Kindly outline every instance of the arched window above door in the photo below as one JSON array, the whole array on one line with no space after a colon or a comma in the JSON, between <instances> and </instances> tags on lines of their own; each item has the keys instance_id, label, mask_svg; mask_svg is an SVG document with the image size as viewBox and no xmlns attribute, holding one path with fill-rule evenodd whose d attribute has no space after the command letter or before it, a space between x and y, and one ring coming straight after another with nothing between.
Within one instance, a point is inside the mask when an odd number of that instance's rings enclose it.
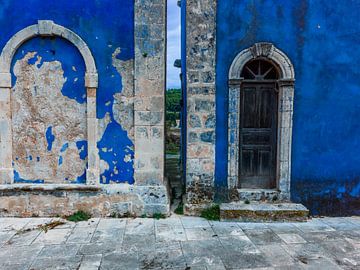
<instances>
[{"instance_id":1,"label":"arched window above door","mask_svg":"<svg viewBox=\"0 0 360 270\"><path fill-rule=\"evenodd\" d=\"M276 67L270 62L266 60L262 59L257 59L255 60L249 61L244 67L241 73L241 77L245 80L256 80L260 81L267 80L275 80L279 79L279 73Z\"/></svg>"}]
</instances>

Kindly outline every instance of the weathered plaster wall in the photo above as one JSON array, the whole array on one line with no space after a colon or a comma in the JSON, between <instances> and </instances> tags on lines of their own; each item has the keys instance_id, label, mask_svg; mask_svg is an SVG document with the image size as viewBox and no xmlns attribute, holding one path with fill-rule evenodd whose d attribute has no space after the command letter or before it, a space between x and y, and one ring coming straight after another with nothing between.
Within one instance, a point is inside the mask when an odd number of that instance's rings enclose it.
<instances>
[{"instance_id":1,"label":"weathered plaster wall","mask_svg":"<svg viewBox=\"0 0 360 270\"><path fill-rule=\"evenodd\" d=\"M127 212L138 215L169 212L169 200L164 175L164 117L166 9L165 0L147 1L143 0L103 1L75 1L55 2L32 0L23 3L16 1L3 1L0 10L0 26L3 30L0 39L0 49L17 32L42 20L50 20L78 34L90 49L95 61L99 82L98 89L85 89L85 69L84 60L74 44L54 35L33 38L27 41L16 51L11 68L12 76L11 105L14 181L16 185L1 186L0 199L8 205L0 211L2 215L30 215L39 206L38 215L66 214L77 209L82 205L91 212L98 202L100 208L104 206L104 211L93 210L95 215L107 215L113 212L123 213L125 207ZM100 161L100 179L94 181L100 186L91 191L91 196L87 196L86 186L82 187L74 184L89 184L86 173L89 163L88 153L98 153ZM96 97L96 116L89 108L87 96ZM97 146L95 151L90 146L90 134L94 134ZM57 191L62 184L72 184L63 193ZM21 204L17 208L16 199ZM119 201L126 206L118 206ZM25 12L18 16L20 10ZM96 132L87 133L90 129ZM0 183L6 183L0 178Z\"/></svg>"},{"instance_id":2,"label":"weathered plaster wall","mask_svg":"<svg viewBox=\"0 0 360 270\"><path fill-rule=\"evenodd\" d=\"M101 162L101 183L134 183L134 151L132 109L130 113L128 104L132 104L132 82L133 71L134 51L134 6L133 1L127 0L119 2L115 1L76 1L60 3L34 0L24 2L14 1L4 1L0 10L0 25L3 30L0 39L0 47L3 48L6 42L18 31L35 23L40 19L50 19L59 24L70 29L79 35L84 40L91 50L96 62L99 76L99 88L97 92L97 117L99 121L98 145ZM58 87L65 97L69 91L71 101L76 101L83 106L86 101L86 93L84 83L84 75L83 60L72 44L65 42L59 38L52 39L43 37L42 41L31 40L18 50L18 60L29 52L37 52L40 57L47 58L52 61L59 61L64 71L63 77L67 79L62 88ZM61 156L58 145L66 143L66 139L57 138L55 133L54 146L57 145L51 152L52 157L49 161L53 166L48 167L48 172L56 170ZM28 148L27 156L34 156L33 162L28 162L27 166L36 172L39 164L45 170L45 160L40 158L38 164L36 158L40 154L32 153ZM19 180L29 182L43 180L42 174L23 175L19 171ZM76 181L75 174L66 181L67 176L59 175L57 182ZM39 140L45 140L47 130L36 132ZM51 105L60 109L63 105L59 99L54 99ZM56 126L56 121L53 123L49 122L45 128L52 126L53 132L65 125ZM75 72L72 67L79 65L77 72L78 81L73 78ZM45 146L42 152L39 148L42 156L50 155ZM68 137L70 145L76 143L77 139ZM23 12L22 16L18 16L19 10L27 10L32 12ZM54 71L49 71L49 76L54 76ZM82 173L76 177L83 178ZM79 128L83 131L87 126ZM54 173L49 173L50 178ZM118 109L114 114L114 108ZM122 107L122 103L127 103ZM52 118L50 113L48 118ZM15 77L13 65L13 73Z\"/></svg>"},{"instance_id":3,"label":"weathered plaster wall","mask_svg":"<svg viewBox=\"0 0 360 270\"><path fill-rule=\"evenodd\" d=\"M227 186L227 154L228 72L232 61L237 54L257 42L265 41L270 42L288 55L295 68L295 92L293 128L291 192L293 201L304 203L315 214L360 214L360 155L358 150L360 146L360 128L358 117L360 110L360 81L358 63L360 59L360 54L358 50L360 26L358 22L358 12L360 5L358 1L310 1L306 0L284 1L220 0L218 4L217 21L216 116L216 184Z\"/></svg>"}]
</instances>

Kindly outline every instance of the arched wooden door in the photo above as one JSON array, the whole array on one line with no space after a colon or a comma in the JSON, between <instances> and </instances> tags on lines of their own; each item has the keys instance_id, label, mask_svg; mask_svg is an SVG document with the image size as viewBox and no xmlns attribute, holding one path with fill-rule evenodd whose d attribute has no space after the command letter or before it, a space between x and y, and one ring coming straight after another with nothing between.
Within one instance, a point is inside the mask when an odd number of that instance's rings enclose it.
<instances>
[{"instance_id":1,"label":"arched wooden door","mask_svg":"<svg viewBox=\"0 0 360 270\"><path fill-rule=\"evenodd\" d=\"M277 126L278 96L277 85L278 73L276 68L269 62L265 60L254 60L247 63L242 72L243 82L241 86L240 97L240 124L239 135L240 142L239 157L239 188L270 189L276 188L276 161L277 139Z\"/></svg>"}]
</instances>

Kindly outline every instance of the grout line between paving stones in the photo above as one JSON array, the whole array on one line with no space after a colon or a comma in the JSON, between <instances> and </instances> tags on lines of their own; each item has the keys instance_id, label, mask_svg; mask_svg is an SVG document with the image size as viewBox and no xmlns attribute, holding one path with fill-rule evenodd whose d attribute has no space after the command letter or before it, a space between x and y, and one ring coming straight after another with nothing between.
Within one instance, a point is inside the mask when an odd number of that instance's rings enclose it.
<instances>
[{"instance_id":1,"label":"grout line between paving stones","mask_svg":"<svg viewBox=\"0 0 360 270\"><path fill-rule=\"evenodd\" d=\"M99 220L96 225L91 237L89 241L89 243L92 243L92 240L96 232L98 227L101 220L101 218L99 218Z\"/></svg>"}]
</instances>

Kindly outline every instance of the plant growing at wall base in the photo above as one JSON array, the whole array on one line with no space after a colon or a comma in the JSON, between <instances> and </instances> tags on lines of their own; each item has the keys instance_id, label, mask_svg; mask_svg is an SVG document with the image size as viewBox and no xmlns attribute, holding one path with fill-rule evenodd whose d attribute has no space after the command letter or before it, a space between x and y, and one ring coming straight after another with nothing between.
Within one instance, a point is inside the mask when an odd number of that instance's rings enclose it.
<instances>
[{"instance_id":1,"label":"plant growing at wall base","mask_svg":"<svg viewBox=\"0 0 360 270\"><path fill-rule=\"evenodd\" d=\"M220 220L220 206L217 204L215 204L210 207L205 209L202 211L200 216L208 220Z\"/></svg>"},{"instance_id":2,"label":"plant growing at wall base","mask_svg":"<svg viewBox=\"0 0 360 270\"><path fill-rule=\"evenodd\" d=\"M68 220L74 222L86 221L90 219L91 218L91 214L88 213L83 211L78 211L73 214L65 218Z\"/></svg>"},{"instance_id":3,"label":"plant growing at wall base","mask_svg":"<svg viewBox=\"0 0 360 270\"><path fill-rule=\"evenodd\" d=\"M154 219L158 219L157 220L166 218L166 216L164 214L160 213L154 213L153 216Z\"/></svg>"}]
</instances>

